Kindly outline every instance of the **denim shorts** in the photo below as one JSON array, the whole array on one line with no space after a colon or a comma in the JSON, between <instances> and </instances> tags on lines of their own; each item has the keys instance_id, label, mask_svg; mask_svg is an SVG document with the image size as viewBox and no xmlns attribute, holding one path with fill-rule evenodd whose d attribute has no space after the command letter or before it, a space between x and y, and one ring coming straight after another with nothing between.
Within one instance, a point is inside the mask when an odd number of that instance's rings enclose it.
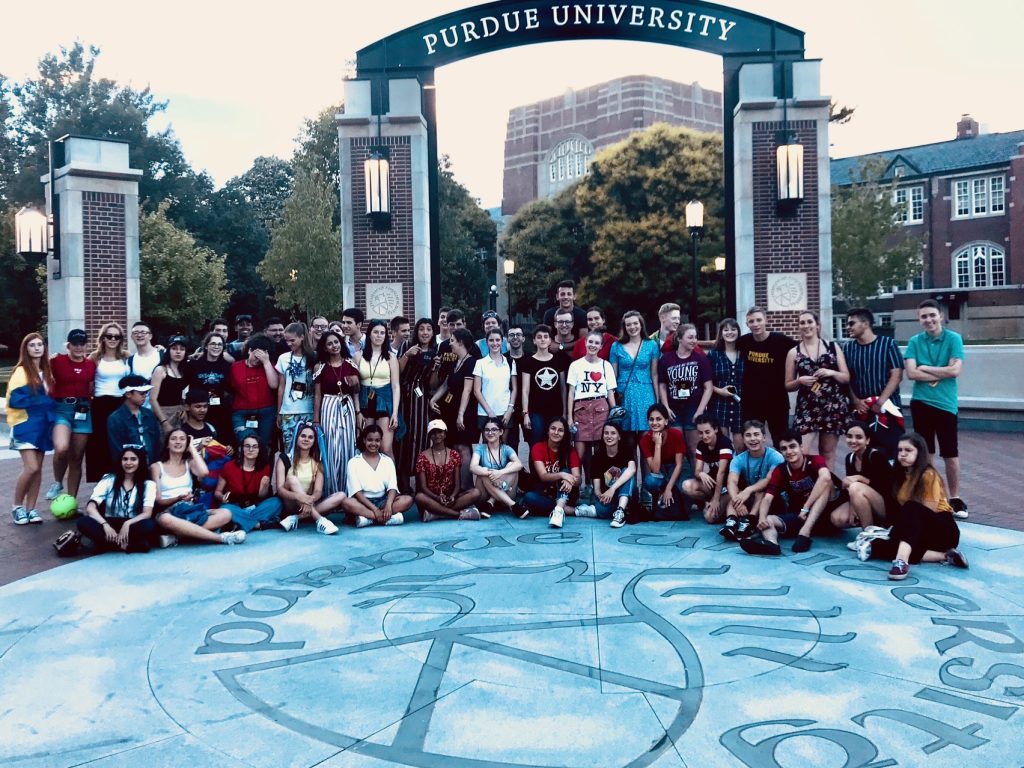
<instances>
[{"instance_id":1,"label":"denim shorts","mask_svg":"<svg viewBox=\"0 0 1024 768\"><path fill-rule=\"evenodd\" d=\"M92 415L91 408L86 412L84 420L75 420L76 404L63 401L58 401L56 405L54 416L54 426L61 425L69 428L73 434L91 434L93 430L92 427Z\"/></svg>"},{"instance_id":2,"label":"denim shorts","mask_svg":"<svg viewBox=\"0 0 1024 768\"><path fill-rule=\"evenodd\" d=\"M207 508L202 504L182 500L176 503L163 512L168 513L175 517L195 524L201 526L205 525L209 517Z\"/></svg>"}]
</instances>

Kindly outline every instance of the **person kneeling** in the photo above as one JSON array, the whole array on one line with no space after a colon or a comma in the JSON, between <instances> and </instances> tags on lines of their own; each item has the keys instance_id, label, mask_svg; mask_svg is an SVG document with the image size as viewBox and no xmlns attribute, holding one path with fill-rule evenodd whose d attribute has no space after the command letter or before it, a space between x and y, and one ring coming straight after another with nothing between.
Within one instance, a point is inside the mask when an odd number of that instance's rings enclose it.
<instances>
[{"instance_id":1,"label":"person kneeling","mask_svg":"<svg viewBox=\"0 0 1024 768\"><path fill-rule=\"evenodd\" d=\"M576 510L577 516L586 516L589 511L593 517L611 518L610 528L620 528L625 524L627 507L633 494L636 471L636 463L633 459L629 448L623 447L621 429L616 424L606 423L603 428L602 445L595 451L592 461L593 487L596 499L594 505L579 505Z\"/></svg>"},{"instance_id":2,"label":"person kneeling","mask_svg":"<svg viewBox=\"0 0 1024 768\"><path fill-rule=\"evenodd\" d=\"M526 509L515 501L518 483L519 474L523 466L514 449L502 441L504 422L496 417L487 417L483 422L482 432L483 442L475 446L471 460L470 471L475 478L475 483L483 498L488 500L493 510L497 503L518 517L525 517Z\"/></svg>"},{"instance_id":3,"label":"person kneeling","mask_svg":"<svg viewBox=\"0 0 1024 768\"><path fill-rule=\"evenodd\" d=\"M177 538L184 537L212 543L239 544L245 541L245 531L217 533L216 531L232 522L229 510L207 510L204 505L195 503L196 495L194 489L199 481L208 475L208 469L192 438L179 427L168 432L164 445L163 460L152 465L151 476L157 487L158 495L155 506L158 526L169 533L160 537L160 547L177 545Z\"/></svg>"},{"instance_id":4,"label":"person kneeling","mask_svg":"<svg viewBox=\"0 0 1024 768\"><path fill-rule=\"evenodd\" d=\"M418 491L415 496L415 502L420 507L423 523L443 518L469 520L479 520L485 515L474 505L484 498L484 494L477 488L466 489L461 487L461 472L462 458L459 451L446 447L447 427L442 419L434 419L427 424L429 447L418 455L415 464Z\"/></svg>"},{"instance_id":5,"label":"person kneeling","mask_svg":"<svg viewBox=\"0 0 1024 768\"><path fill-rule=\"evenodd\" d=\"M785 431L777 442L785 462L773 470L758 510L758 528L762 535L740 540L741 547L749 554L780 555L781 551L778 541L780 533L784 536L796 536L792 551L799 553L808 551L811 546L811 534L820 518L825 514L824 524L828 525L828 513L848 501L845 493L837 493L830 470L821 456L804 454L801 445L801 436L794 431ZM783 503L782 498L788 499L788 503Z\"/></svg>"},{"instance_id":6,"label":"person kneeling","mask_svg":"<svg viewBox=\"0 0 1024 768\"><path fill-rule=\"evenodd\" d=\"M117 459L115 472L105 475L94 488L84 516L77 521L78 533L65 532L55 545L60 555L69 556L76 554L82 537L89 539L98 551L118 549L128 552L148 552L157 541L157 527L152 515L156 497L156 485L148 479L145 453L140 447L125 446Z\"/></svg>"},{"instance_id":7,"label":"person kneeling","mask_svg":"<svg viewBox=\"0 0 1024 768\"><path fill-rule=\"evenodd\" d=\"M404 514L414 507L413 496L399 493L395 465L390 456L381 452L384 431L375 423L369 423L361 432L359 442L360 453L350 459L347 466L348 496L341 506L346 512L354 516L356 527L363 527L376 523L384 525L400 525L404 523Z\"/></svg>"},{"instance_id":8,"label":"person kneeling","mask_svg":"<svg viewBox=\"0 0 1024 768\"><path fill-rule=\"evenodd\" d=\"M707 523L716 524L723 520L729 507L727 482L729 467L733 457L733 449L731 441L719 431L718 421L705 413L695 419L698 441L694 477L683 482L683 491L691 500L704 503L703 517Z\"/></svg>"},{"instance_id":9,"label":"person kneeling","mask_svg":"<svg viewBox=\"0 0 1024 768\"><path fill-rule=\"evenodd\" d=\"M279 455L275 471L275 476L279 497L287 514L280 522L280 527L289 532L298 527L300 520L305 519L314 521L318 532L329 536L337 533L338 527L325 515L342 507L347 495L340 491L322 500L324 475L316 427L307 422L300 425L295 435L291 456L283 453Z\"/></svg>"}]
</instances>

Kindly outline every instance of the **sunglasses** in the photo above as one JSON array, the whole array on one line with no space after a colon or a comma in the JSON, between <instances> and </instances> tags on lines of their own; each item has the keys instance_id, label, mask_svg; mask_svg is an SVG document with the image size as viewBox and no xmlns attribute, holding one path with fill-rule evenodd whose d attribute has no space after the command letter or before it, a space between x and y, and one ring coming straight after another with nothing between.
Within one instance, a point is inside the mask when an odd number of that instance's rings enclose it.
<instances>
[{"instance_id":1,"label":"sunglasses","mask_svg":"<svg viewBox=\"0 0 1024 768\"><path fill-rule=\"evenodd\" d=\"M123 336L116 334L104 334L104 339L109 340L118 341L122 340Z\"/></svg>"}]
</instances>

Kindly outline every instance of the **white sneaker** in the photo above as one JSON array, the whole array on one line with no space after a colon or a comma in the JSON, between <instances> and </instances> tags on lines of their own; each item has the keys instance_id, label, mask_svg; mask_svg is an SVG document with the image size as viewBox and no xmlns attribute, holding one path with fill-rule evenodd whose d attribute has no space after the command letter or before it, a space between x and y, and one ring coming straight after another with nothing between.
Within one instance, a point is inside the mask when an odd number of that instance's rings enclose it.
<instances>
[{"instance_id":1,"label":"white sneaker","mask_svg":"<svg viewBox=\"0 0 1024 768\"><path fill-rule=\"evenodd\" d=\"M355 515L355 527L360 528L370 526L373 524L373 521L369 518L359 515Z\"/></svg>"},{"instance_id":2,"label":"white sneaker","mask_svg":"<svg viewBox=\"0 0 1024 768\"><path fill-rule=\"evenodd\" d=\"M394 513L388 520L384 525L387 526L401 525L404 524L404 517L403 513Z\"/></svg>"},{"instance_id":3,"label":"white sneaker","mask_svg":"<svg viewBox=\"0 0 1024 768\"><path fill-rule=\"evenodd\" d=\"M49 501L56 499L56 497L63 493L64 489L61 483L57 482L53 482L45 494L45 499Z\"/></svg>"},{"instance_id":4,"label":"white sneaker","mask_svg":"<svg viewBox=\"0 0 1024 768\"><path fill-rule=\"evenodd\" d=\"M164 549L173 547L178 545L178 540L176 536L168 534L164 534L159 536L159 548Z\"/></svg>"},{"instance_id":5,"label":"white sneaker","mask_svg":"<svg viewBox=\"0 0 1024 768\"><path fill-rule=\"evenodd\" d=\"M577 517L584 517L593 518L597 516L597 511L595 506L591 504L581 504L577 505L575 513Z\"/></svg>"},{"instance_id":6,"label":"white sneaker","mask_svg":"<svg viewBox=\"0 0 1024 768\"><path fill-rule=\"evenodd\" d=\"M872 539L865 538L857 541L857 556L860 561L866 561L870 559L872 550Z\"/></svg>"},{"instance_id":7,"label":"white sneaker","mask_svg":"<svg viewBox=\"0 0 1024 768\"><path fill-rule=\"evenodd\" d=\"M298 527L299 519L297 515L288 515L280 521L281 528L286 531L293 531Z\"/></svg>"},{"instance_id":8,"label":"white sneaker","mask_svg":"<svg viewBox=\"0 0 1024 768\"><path fill-rule=\"evenodd\" d=\"M551 513L549 517L549 526L555 528L562 528L564 521L564 512L561 507L556 507Z\"/></svg>"},{"instance_id":9,"label":"white sneaker","mask_svg":"<svg viewBox=\"0 0 1024 768\"><path fill-rule=\"evenodd\" d=\"M337 533L338 527L333 522L326 518L322 517L318 519L316 526L317 531L326 535L332 535Z\"/></svg>"},{"instance_id":10,"label":"white sneaker","mask_svg":"<svg viewBox=\"0 0 1024 768\"><path fill-rule=\"evenodd\" d=\"M221 534L221 540L223 544L232 545L244 543L246 539L246 535L243 529L231 532Z\"/></svg>"},{"instance_id":11,"label":"white sneaker","mask_svg":"<svg viewBox=\"0 0 1024 768\"><path fill-rule=\"evenodd\" d=\"M625 522L625 512L620 507L614 511L610 525L611 528L620 528L624 526Z\"/></svg>"}]
</instances>

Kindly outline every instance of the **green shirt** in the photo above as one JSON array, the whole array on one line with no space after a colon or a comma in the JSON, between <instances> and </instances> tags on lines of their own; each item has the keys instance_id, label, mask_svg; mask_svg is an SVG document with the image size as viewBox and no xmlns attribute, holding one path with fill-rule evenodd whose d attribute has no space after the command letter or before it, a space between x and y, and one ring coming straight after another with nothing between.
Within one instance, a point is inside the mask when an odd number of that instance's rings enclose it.
<instances>
[{"instance_id":1,"label":"green shirt","mask_svg":"<svg viewBox=\"0 0 1024 768\"><path fill-rule=\"evenodd\" d=\"M943 367L948 366L953 358L964 360L964 348L962 335L944 328L937 337L931 337L924 331L912 337L908 343L904 357L908 360L913 359L918 366L928 366ZM956 378L948 378L933 382L914 381L912 392L913 400L925 403L937 408L954 414L958 414L958 387Z\"/></svg>"}]
</instances>

